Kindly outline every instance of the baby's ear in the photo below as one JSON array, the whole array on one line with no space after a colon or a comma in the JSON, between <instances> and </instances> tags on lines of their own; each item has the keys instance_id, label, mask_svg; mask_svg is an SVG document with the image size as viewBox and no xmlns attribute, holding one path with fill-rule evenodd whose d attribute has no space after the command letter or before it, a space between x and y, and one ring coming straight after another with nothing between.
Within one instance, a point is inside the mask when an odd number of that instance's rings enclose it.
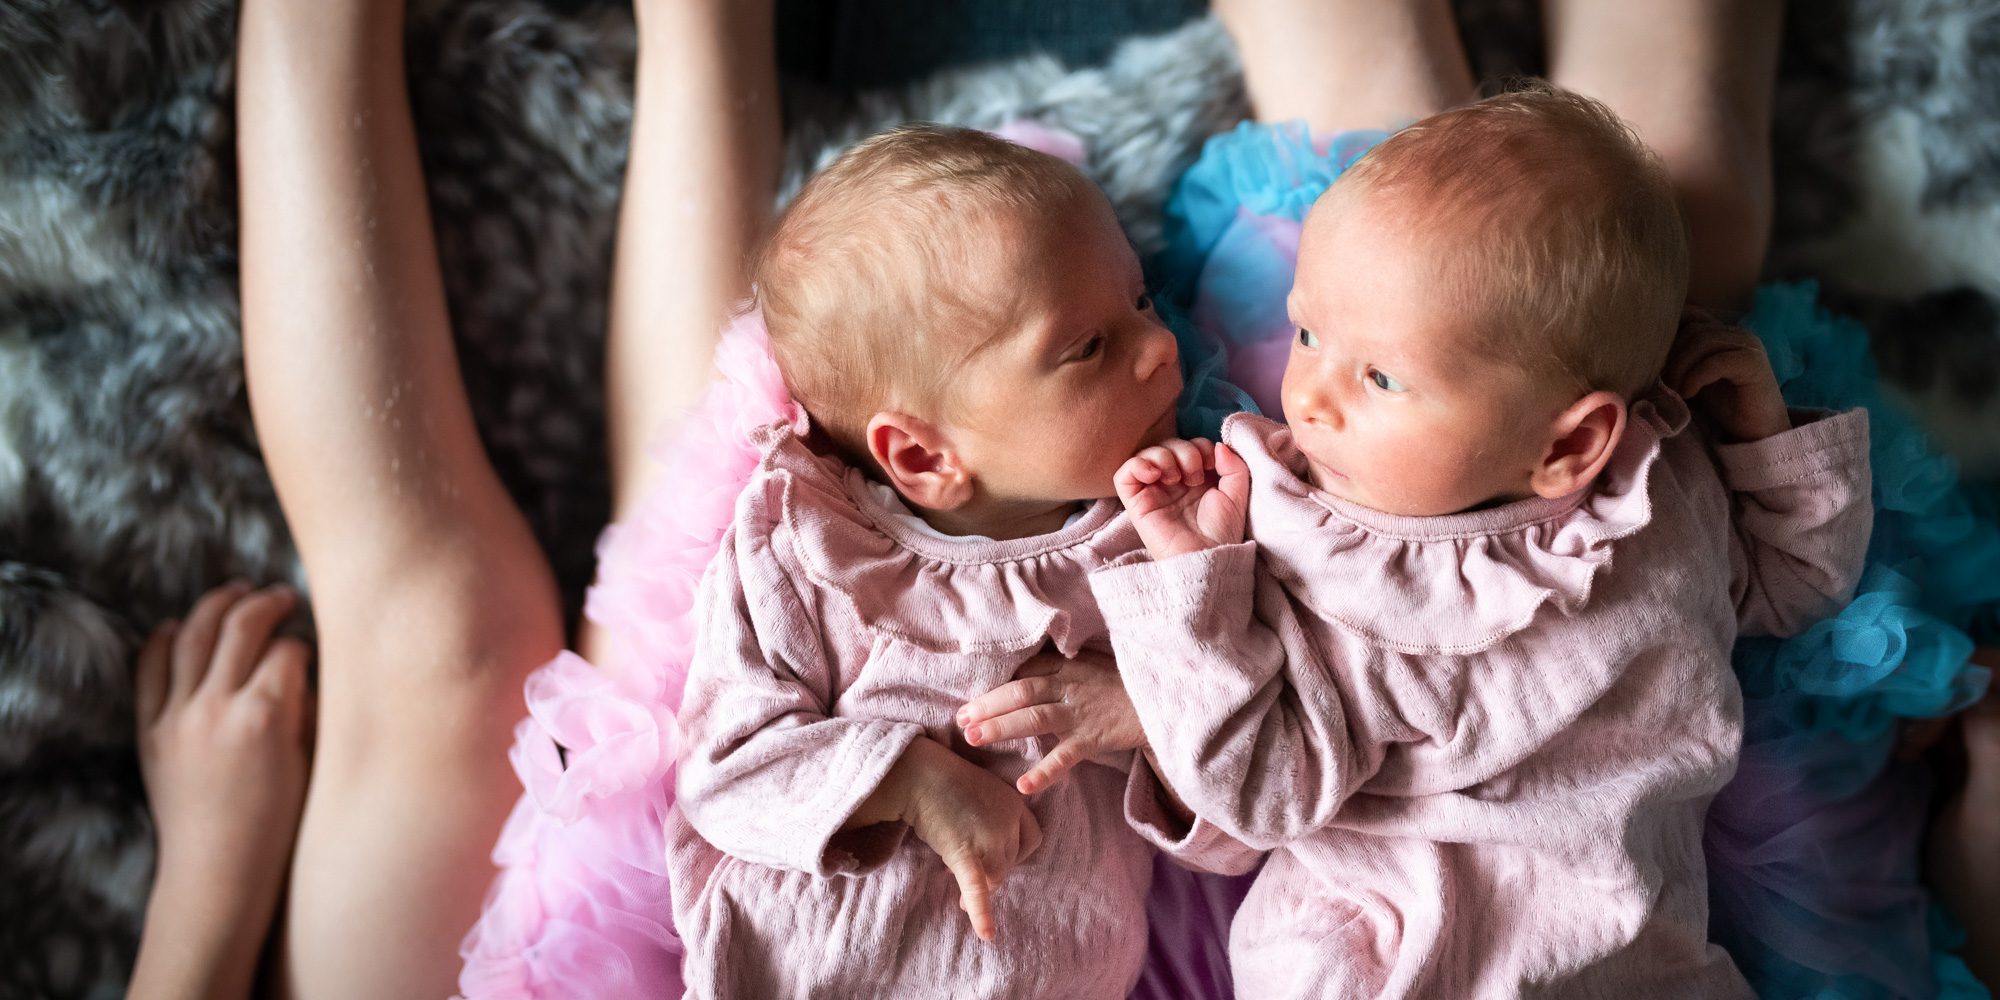
<instances>
[{"instance_id":1,"label":"baby's ear","mask_svg":"<svg viewBox=\"0 0 2000 1000\"><path fill-rule=\"evenodd\" d=\"M866 429L866 439L870 455L895 489L913 505L932 510L954 510L973 497L973 478L941 431L926 421L901 413L882 411L871 417Z\"/></svg>"},{"instance_id":2,"label":"baby's ear","mask_svg":"<svg viewBox=\"0 0 2000 1000\"><path fill-rule=\"evenodd\" d=\"M1536 494L1545 498L1556 498L1568 495L1591 484L1608 462L1622 436L1627 421L1627 404L1618 394L1607 391L1595 391L1583 397L1557 415L1549 427L1549 442L1531 475L1531 485Z\"/></svg>"}]
</instances>

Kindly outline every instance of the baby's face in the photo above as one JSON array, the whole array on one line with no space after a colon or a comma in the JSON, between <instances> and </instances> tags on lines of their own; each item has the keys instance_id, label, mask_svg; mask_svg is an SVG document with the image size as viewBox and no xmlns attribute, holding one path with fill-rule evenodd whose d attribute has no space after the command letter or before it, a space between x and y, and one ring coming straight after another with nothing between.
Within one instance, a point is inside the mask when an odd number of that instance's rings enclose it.
<instances>
[{"instance_id":1,"label":"baby's face","mask_svg":"<svg viewBox=\"0 0 2000 1000\"><path fill-rule=\"evenodd\" d=\"M1438 289L1423 261L1450 235L1418 231L1379 198L1363 193L1325 197L1310 215L1302 232L1295 286L1287 304L1296 331L1282 391L1286 416L1316 487L1341 498L1382 512L1410 516L1442 515L1531 494L1530 473L1545 451L1551 422L1570 400L1515 368L1486 361L1472 351L1469 325Z\"/></svg>"},{"instance_id":2,"label":"baby's face","mask_svg":"<svg viewBox=\"0 0 2000 1000\"><path fill-rule=\"evenodd\" d=\"M1011 302L1010 317L988 338L973 337L952 381L947 433L986 496L1000 502L1070 501L1110 496L1114 471L1137 450L1174 435L1181 382L1175 341L1145 295L1139 263L1104 199L1090 195L1057 224L995 225L995 244L978 254L989 264L967 289L985 301Z\"/></svg>"}]
</instances>

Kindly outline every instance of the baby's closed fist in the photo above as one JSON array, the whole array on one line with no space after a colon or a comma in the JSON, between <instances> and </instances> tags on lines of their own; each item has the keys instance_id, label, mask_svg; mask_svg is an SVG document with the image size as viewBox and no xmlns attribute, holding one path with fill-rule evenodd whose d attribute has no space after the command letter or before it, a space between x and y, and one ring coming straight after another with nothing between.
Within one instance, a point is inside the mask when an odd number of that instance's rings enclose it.
<instances>
[{"instance_id":1,"label":"baby's closed fist","mask_svg":"<svg viewBox=\"0 0 2000 1000\"><path fill-rule=\"evenodd\" d=\"M1123 464L1114 477L1115 488L1150 555L1159 559L1243 541L1246 526L1250 480L1247 465L1227 444L1216 444L1203 439L1184 440L1175 439L1144 449Z\"/></svg>"}]
</instances>

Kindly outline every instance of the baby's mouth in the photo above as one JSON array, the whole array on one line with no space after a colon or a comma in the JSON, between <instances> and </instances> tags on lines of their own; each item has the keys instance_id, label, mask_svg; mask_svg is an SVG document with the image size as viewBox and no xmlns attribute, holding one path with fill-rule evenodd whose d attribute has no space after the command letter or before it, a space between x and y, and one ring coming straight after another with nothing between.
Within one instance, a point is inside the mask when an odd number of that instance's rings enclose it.
<instances>
[{"instance_id":1,"label":"baby's mouth","mask_svg":"<svg viewBox=\"0 0 2000 1000\"><path fill-rule=\"evenodd\" d=\"M1348 477L1337 469L1315 458L1308 456L1307 464L1316 485L1323 489L1337 482L1345 481Z\"/></svg>"}]
</instances>

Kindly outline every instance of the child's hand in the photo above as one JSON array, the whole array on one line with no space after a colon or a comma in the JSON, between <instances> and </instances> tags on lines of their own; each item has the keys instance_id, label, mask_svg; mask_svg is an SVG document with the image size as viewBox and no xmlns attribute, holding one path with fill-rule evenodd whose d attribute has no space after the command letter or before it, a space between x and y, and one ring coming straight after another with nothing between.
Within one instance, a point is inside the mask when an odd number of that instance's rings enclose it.
<instances>
[{"instance_id":1,"label":"child's hand","mask_svg":"<svg viewBox=\"0 0 2000 1000\"><path fill-rule=\"evenodd\" d=\"M1204 439L1174 440L1144 449L1121 466L1114 478L1114 486L1149 552L1156 560L1241 541L1244 536L1250 483L1247 465L1226 445L1216 445ZM1211 485L1205 473L1212 468L1217 475Z\"/></svg>"},{"instance_id":2,"label":"child's hand","mask_svg":"<svg viewBox=\"0 0 2000 1000\"><path fill-rule=\"evenodd\" d=\"M141 769L158 836L158 867L130 992L131 997L248 995L258 953L269 931L299 823L307 777L309 717L306 677L307 647L297 639L273 637L273 630L297 606L297 595L283 586L257 591L234 583L204 595L183 624L167 623L153 633L138 655L135 681L137 738Z\"/></svg>"},{"instance_id":3,"label":"child's hand","mask_svg":"<svg viewBox=\"0 0 2000 1000\"><path fill-rule=\"evenodd\" d=\"M969 762L935 741L921 738L912 742L884 785L898 785L899 817L910 825L912 833L937 853L954 875L961 890L961 908L967 913L975 933L983 940L993 941L997 930L990 897L1008 873L1040 845L1041 829L1022 796L997 776Z\"/></svg>"},{"instance_id":4,"label":"child's hand","mask_svg":"<svg viewBox=\"0 0 2000 1000\"><path fill-rule=\"evenodd\" d=\"M295 592L280 586L258 591L234 583L210 592L196 604L185 623L158 628L139 654L135 684L141 772L158 830L162 865L187 856L227 868L210 874L219 883L282 873L302 806L307 767L306 646L296 638L273 638L272 632L297 605Z\"/></svg>"},{"instance_id":5,"label":"child's hand","mask_svg":"<svg viewBox=\"0 0 2000 1000\"><path fill-rule=\"evenodd\" d=\"M1669 387L1698 407L1725 442L1747 442L1759 440L1791 429L1790 416L1762 342L1747 329L1726 326L1701 313L1690 311L1671 351L1663 377Z\"/></svg>"},{"instance_id":6,"label":"child's hand","mask_svg":"<svg viewBox=\"0 0 2000 1000\"><path fill-rule=\"evenodd\" d=\"M1015 783L1020 793L1028 796L1049 787L1074 766L1101 753L1134 749L1144 744L1145 737L1110 654L1084 649L1073 660L1046 649L1028 661L1011 680L961 707L956 718L971 746L1049 735L1059 737L1058 744Z\"/></svg>"}]
</instances>

